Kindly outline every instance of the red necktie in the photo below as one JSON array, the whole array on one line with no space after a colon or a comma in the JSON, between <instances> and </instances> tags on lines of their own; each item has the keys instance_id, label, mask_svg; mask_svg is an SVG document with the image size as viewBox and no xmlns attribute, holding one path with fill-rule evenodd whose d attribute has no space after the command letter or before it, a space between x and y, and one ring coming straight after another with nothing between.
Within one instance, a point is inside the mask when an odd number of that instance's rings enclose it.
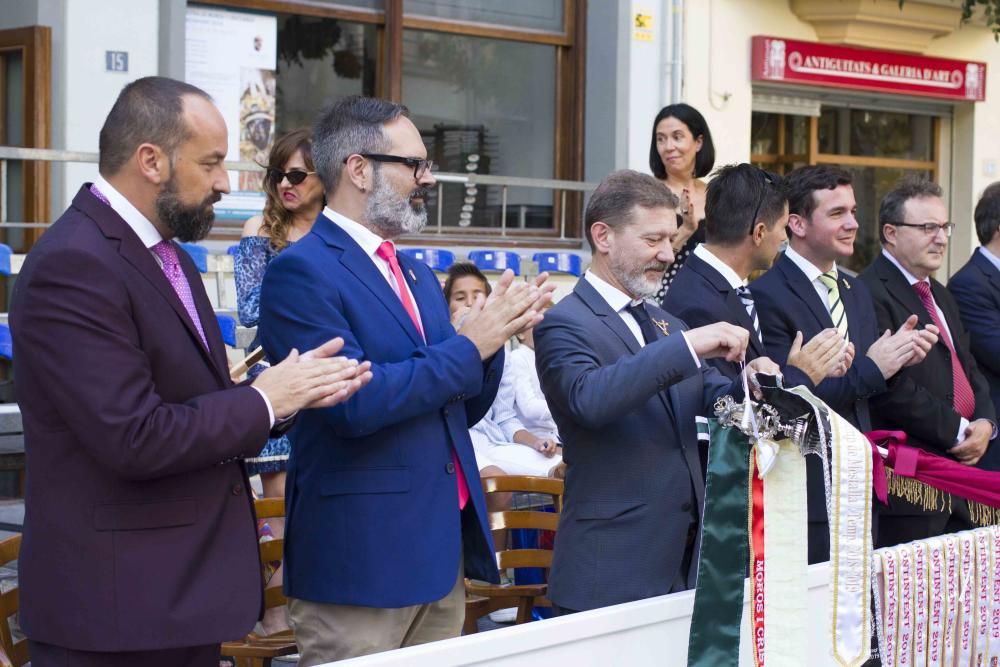
<instances>
[{"instance_id":1,"label":"red necktie","mask_svg":"<svg viewBox=\"0 0 1000 667\"><path fill-rule=\"evenodd\" d=\"M923 304L939 330L941 338L950 351L953 381L954 407L957 412L967 419L972 419L975 412L975 398L973 390L946 329L939 316L928 283L924 281L918 281L913 286Z\"/></svg>"},{"instance_id":2,"label":"red necktie","mask_svg":"<svg viewBox=\"0 0 1000 667\"><path fill-rule=\"evenodd\" d=\"M395 250L391 241L384 241L377 249L376 254L387 262L398 290L399 297L404 308L421 336L424 337L423 331L412 300L397 259ZM469 490L457 453L453 449L453 460L458 488L459 508L464 508L469 498Z\"/></svg>"}]
</instances>

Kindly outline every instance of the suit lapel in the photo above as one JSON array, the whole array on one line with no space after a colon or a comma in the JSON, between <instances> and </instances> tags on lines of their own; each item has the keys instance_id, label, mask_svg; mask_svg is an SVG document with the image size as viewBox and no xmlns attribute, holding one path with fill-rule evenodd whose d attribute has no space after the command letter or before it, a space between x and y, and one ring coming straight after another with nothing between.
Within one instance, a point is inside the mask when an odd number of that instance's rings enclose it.
<instances>
[{"instance_id":1,"label":"suit lapel","mask_svg":"<svg viewBox=\"0 0 1000 667\"><path fill-rule=\"evenodd\" d=\"M704 260L692 253L685 262L685 266L690 266L693 270L705 278L713 288L719 292L725 303L727 309L735 319L737 325L746 329L750 334L750 344L758 356L765 356L765 352L762 343L758 337L752 321L740 297L721 273Z\"/></svg>"},{"instance_id":2,"label":"suit lapel","mask_svg":"<svg viewBox=\"0 0 1000 667\"><path fill-rule=\"evenodd\" d=\"M149 249L145 247L126 222L110 207L93 196L85 184L74 200L74 205L85 213L99 226L106 237L119 241L118 251L122 258L136 269L161 295L181 320L205 360L214 370L224 385L228 382L228 371L224 358L224 349L212 309L205 294L202 281L193 263L183 250L175 245L192 293L209 344L217 348L214 353L206 349L190 316ZM213 342L213 336L219 343Z\"/></svg>"},{"instance_id":3,"label":"suit lapel","mask_svg":"<svg viewBox=\"0 0 1000 667\"><path fill-rule=\"evenodd\" d=\"M404 330L415 345L422 346L424 342L409 315L405 310L399 297L388 283L385 277L376 267L374 262L350 236L337 225L321 214L314 224L312 231L321 236L328 244L342 249L341 263L365 286L388 311Z\"/></svg>"},{"instance_id":4,"label":"suit lapel","mask_svg":"<svg viewBox=\"0 0 1000 667\"><path fill-rule=\"evenodd\" d=\"M852 290L850 284L844 275L838 273L838 284L839 294L845 310L845 315L847 319L848 331L850 332L852 324L857 322L860 327L861 317L860 306L855 295L856 290ZM854 340L853 333L849 339Z\"/></svg>"},{"instance_id":5,"label":"suit lapel","mask_svg":"<svg viewBox=\"0 0 1000 667\"><path fill-rule=\"evenodd\" d=\"M990 260L983 256L981 252L975 251L972 256L972 260L974 264L983 274L997 295L1000 295L1000 271L994 266Z\"/></svg>"},{"instance_id":6,"label":"suit lapel","mask_svg":"<svg viewBox=\"0 0 1000 667\"><path fill-rule=\"evenodd\" d=\"M574 291L604 324L617 336L633 355L638 353L641 347L634 335L618 314L612 309L604 299L590 284L585 278L581 278L575 286Z\"/></svg>"},{"instance_id":7,"label":"suit lapel","mask_svg":"<svg viewBox=\"0 0 1000 667\"><path fill-rule=\"evenodd\" d=\"M804 302L819 324L821 328L832 328L833 324L827 304L822 302L812 283L808 280L802 270L790 259L783 254L776 266L783 274L790 289L795 293L798 298Z\"/></svg>"},{"instance_id":8,"label":"suit lapel","mask_svg":"<svg viewBox=\"0 0 1000 667\"><path fill-rule=\"evenodd\" d=\"M425 337L428 344L440 342L449 336L451 326L445 303L445 317L431 315L433 311L439 309L444 302L442 290L436 276L426 277L427 273L417 260L414 260L406 255L397 255L404 277L417 304Z\"/></svg>"},{"instance_id":9,"label":"suit lapel","mask_svg":"<svg viewBox=\"0 0 1000 667\"><path fill-rule=\"evenodd\" d=\"M875 262L876 270L890 297L900 303L907 312L918 315L918 326L924 326L935 323L917 293L897 267L881 253ZM944 345L943 340L939 339L939 343Z\"/></svg>"}]
</instances>

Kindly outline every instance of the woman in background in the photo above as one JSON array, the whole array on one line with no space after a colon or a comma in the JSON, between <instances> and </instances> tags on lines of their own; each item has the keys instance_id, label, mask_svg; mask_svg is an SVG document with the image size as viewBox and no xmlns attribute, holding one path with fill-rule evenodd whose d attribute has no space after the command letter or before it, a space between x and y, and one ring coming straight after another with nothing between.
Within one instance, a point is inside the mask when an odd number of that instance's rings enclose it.
<instances>
[{"instance_id":1,"label":"woman in background","mask_svg":"<svg viewBox=\"0 0 1000 667\"><path fill-rule=\"evenodd\" d=\"M710 131L704 118L695 108L683 103L665 106L654 119L649 157L651 173L676 195L680 203L677 219L678 235L674 243L675 261L667 270L655 299L660 304L674 276L697 244L704 241L705 235L703 227L706 185L701 179L708 175L714 166L715 152Z\"/></svg>"},{"instance_id":2,"label":"woman in background","mask_svg":"<svg viewBox=\"0 0 1000 667\"><path fill-rule=\"evenodd\" d=\"M237 290L239 319L243 327L258 326L261 284L267 264L280 252L309 232L324 205L325 199L322 185L315 171L311 155L311 132L305 128L292 131L277 139L270 153L264 181L265 203L262 215L251 218L246 222L234 262L234 274ZM260 474L264 497L283 497L290 445L287 435L269 440L258 456L246 460L249 475ZM288 628L283 607L268 609L262 623L266 635ZM280 539L283 535L284 519L269 519L264 532ZM282 572L280 567L272 574L271 583L281 583ZM252 378L263 371L263 364L258 364L247 373ZM259 335L250 348L259 344Z\"/></svg>"}]
</instances>

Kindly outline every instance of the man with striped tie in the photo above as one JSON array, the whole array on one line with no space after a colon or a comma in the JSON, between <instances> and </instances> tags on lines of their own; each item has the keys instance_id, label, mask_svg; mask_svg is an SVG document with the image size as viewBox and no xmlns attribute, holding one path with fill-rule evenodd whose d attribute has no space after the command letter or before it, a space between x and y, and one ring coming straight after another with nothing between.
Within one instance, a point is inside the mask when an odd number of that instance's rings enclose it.
<instances>
[{"instance_id":1,"label":"man with striped tie","mask_svg":"<svg viewBox=\"0 0 1000 667\"><path fill-rule=\"evenodd\" d=\"M948 455L969 466L978 463L996 436L995 412L986 379L979 370L969 348L968 338L952 295L932 275L940 269L954 224L949 221L940 186L925 180L904 180L883 198L878 215L882 252L860 277L872 293L879 327L895 327L915 313L923 325L937 327L941 337L922 364L904 369L890 384L890 391L873 403L873 423L878 427L907 431L910 441L936 453ZM947 504L949 511L929 511L893 497L891 514L884 514L878 546L889 545L971 527L966 503L955 497Z\"/></svg>"},{"instance_id":2,"label":"man with striped tie","mask_svg":"<svg viewBox=\"0 0 1000 667\"><path fill-rule=\"evenodd\" d=\"M806 166L793 171L785 178L789 197L788 248L772 269L752 284L767 355L781 365L798 331L807 339L830 327L835 327L859 353L843 377L829 377L818 384L813 392L862 431L871 430L869 399L886 391L888 381L906 364L920 363L936 339L936 328L917 329L917 317L904 316L891 336L887 331L880 336L871 297L863 283L837 269L837 262L852 255L857 232L856 205L850 174L831 165ZM822 468L817 457L807 457L808 473L809 562L827 561L829 550L828 524Z\"/></svg>"}]
</instances>

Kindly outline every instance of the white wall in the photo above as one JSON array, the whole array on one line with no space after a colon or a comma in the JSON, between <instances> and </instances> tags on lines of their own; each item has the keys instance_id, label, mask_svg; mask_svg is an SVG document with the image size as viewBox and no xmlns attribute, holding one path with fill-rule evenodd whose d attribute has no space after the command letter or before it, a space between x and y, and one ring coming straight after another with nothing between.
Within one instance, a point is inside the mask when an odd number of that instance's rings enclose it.
<instances>
[{"instance_id":1,"label":"white wall","mask_svg":"<svg viewBox=\"0 0 1000 667\"><path fill-rule=\"evenodd\" d=\"M53 61L53 82L61 82L65 91L61 101L55 100L52 111L53 127L64 127L64 142L54 143L54 147L78 151L97 151L99 131L110 108L123 86L134 79L158 74L159 4L157 0L102 0L96 3L67 0L64 43L62 58ZM97 173L96 164L68 164L61 166L55 165L53 171L57 183L62 182L61 201L53 202L53 212L55 216L66 207L84 181L92 180ZM105 72L105 54L108 50L129 52L129 72Z\"/></svg>"}]
</instances>

